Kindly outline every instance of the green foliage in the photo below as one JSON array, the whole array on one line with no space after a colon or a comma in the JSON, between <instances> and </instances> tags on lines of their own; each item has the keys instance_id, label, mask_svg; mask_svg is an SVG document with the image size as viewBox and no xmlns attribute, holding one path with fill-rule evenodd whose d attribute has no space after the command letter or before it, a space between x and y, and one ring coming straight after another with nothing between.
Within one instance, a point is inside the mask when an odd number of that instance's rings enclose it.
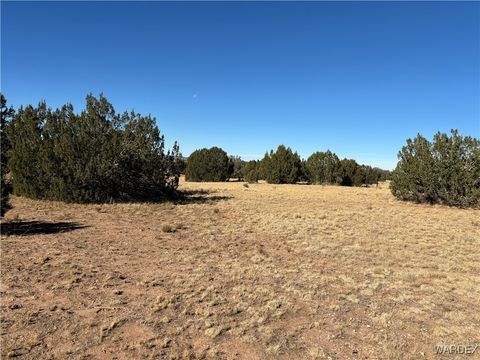
<instances>
[{"instance_id":1,"label":"green foliage","mask_svg":"<svg viewBox=\"0 0 480 360\"><path fill-rule=\"evenodd\" d=\"M232 178L239 180L237 181L242 181L245 177L245 166L246 162L242 160L239 156L230 156L229 159L229 177Z\"/></svg>"},{"instance_id":2,"label":"green foliage","mask_svg":"<svg viewBox=\"0 0 480 360\"><path fill-rule=\"evenodd\" d=\"M339 184L343 186L350 186L361 185L361 176L356 176L358 165L356 161L352 159L344 159L340 161L339 181L340 180Z\"/></svg>"},{"instance_id":3,"label":"green foliage","mask_svg":"<svg viewBox=\"0 0 480 360\"><path fill-rule=\"evenodd\" d=\"M11 120L15 113L14 109L11 107L7 107L7 102L3 94L0 94L1 106L1 122L0 126L1 156L1 162L0 166L1 176L1 207L0 216L3 217L6 212L11 208L9 201L9 195L11 191L11 187L10 183L6 181L6 176L8 172L8 156L10 151L11 145L6 132Z\"/></svg>"},{"instance_id":4,"label":"green foliage","mask_svg":"<svg viewBox=\"0 0 480 360\"><path fill-rule=\"evenodd\" d=\"M380 181L385 181L389 176L389 171L365 165L359 165L355 160L349 159L339 160L336 154L329 151L324 152L316 152L309 157L305 163L307 177L309 182L317 184L336 184L344 186L360 186L376 184Z\"/></svg>"},{"instance_id":5,"label":"green foliage","mask_svg":"<svg viewBox=\"0 0 480 360\"><path fill-rule=\"evenodd\" d=\"M245 180L250 183L254 183L258 182L259 178L259 161L252 160L252 161L247 162L244 167Z\"/></svg>"},{"instance_id":6,"label":"green foliage","mask_svg":"<svg viewBox=\"0 0 480 360\"><path fill-rule=\"evenodd\" d=\"M309 157L306 162L305 166L308 179L311 183L318 184L333 184L339 182L338 176L339 176L340 165L340 161L335 154L328 150L329 151L323 152L316 152Z\"/></svg>"},{"instance_id":7,"label":"green foliage","mask_svg":"<svg viewBox=\"0 0 480 360\"><path fill-rule=\"evenodd\" d=\"M344 186L362 186L372 184L377 184L381 179L385 180L389 175L388 171L363 165L359 165L355 160L349 159L340 160L336 154L330 151L322 152L316 152L310 156L307 160L301 160L297 153L293 153L291 149L284 146L280 145L275 153L273 151L266 153L263 159L258 163L253 163L247 164L245 172L247 181L255 181L259 179L263 179L270 183L294 183L300 181L304 181L316 184L336 184Z\"/></svg>"},{"instance_id":8,"label":"green foliage","mask_svg":"<svg viewBox=\"0 0 480 360\"><path fill-rule=\"evenodd\" d=\"M186 164L186 159L182 157L178 157L177 159L176 157L176 161L175 165L178 170L180 174L185 174Z\"/></svg>"},{"instance_id":9,"label":"green foliage","mask_svg":"<svg viewBox=\"0 0 480 360\"><path fill-rule=\"evenodd\" d=\"M390 171L381 169L379 168L367 166L364 165L365 175L365 184L369 185L372 184L376 184L381 181L385 181L389 179L390 175Z\"/></svg>"},{"instance_id":10,"label":"green foliage","mask_svg":"<svg viewBox=\"0 0 480 360\"><path fill-rule=\"evenodd\" d=\"M5 177L2 173L1 180L1 209L0 216L3 217L7 211L11 209L11 205L9 202L10 187L8 183L6 182Z\"/></svg>"},{"instance_id":11,"label":"green foliage","mask_svg":"<svg viewBox=\"0 0 480 360\"><path fill-rule=\"evenodd\" d=\"M432 143L420 135L413 140L409 139L398 155L399 161L396 168L392 174L391 189L393 195L402 200L413 201L419 203L440 203L453 206L464 207L480 207L480 140L471 137L459 135L456 130L451 130L451 136L440 132L435 135Z\"/></svg>"},{"instance_id":12,"label":"green foliage","mask_svg":"<svg viewBox=\"0 0 480 360\"><path fill-rule=\"evenodd\" d=\"M228 180L231 171L229 159L225 151L217 147L213 147L209 149L205 148L194 151L188 158L186 167L185 178L187 181L208 182L219 182Z\"/></svg>"},{"instance_id":13,"label":"green foliage","mask_svg":"<svg viewBox=\"0 0 480 360\"><path fill-rule=\"evenodd\" d=\"M388 170L384 170L379 168L374 168L374 170L378 172L379 176L378 174L379 178L378 181L386 181L391 179L392 172Z\"/></svg>"},{"instance_id":14,"label":"green foliage","mask_svg":"<svg viewBox=\"0 0 480 360\"><path fill-rule=\"evenodd\" d=\"M59 109L50 110L43 101L36 107L29 106L20 108L9 129L9 137L13 143L9 165L12 173L14 192L19 195L40 199L46 199L85 203L90 202L100 203L116 200L156 200L172 195L177 188L179 175L178 160L181 156L177 143L171 152L164 153L164 140L155 124L155 119L149 116L143 116L134 112L117 114L112 106L102 94L98 99L89 94L86 99L86 109L80 114L75 114L72 105L68 104Z\"/></svg>"},{"instance_id":15,"label":"green foliage","mask_svg":"<svg viewBox=\"0 0 480 360\"><path fill-rule=\"evenodd\" d=\"M289 183L295 183L298 181L301 174L301 160L298 154L293 152L288 146L288 148L283 145L279 145L276 152L271 151L267 153L262 161L260 173L268 183L276 184Z\"/></svg>"}]
</instances>

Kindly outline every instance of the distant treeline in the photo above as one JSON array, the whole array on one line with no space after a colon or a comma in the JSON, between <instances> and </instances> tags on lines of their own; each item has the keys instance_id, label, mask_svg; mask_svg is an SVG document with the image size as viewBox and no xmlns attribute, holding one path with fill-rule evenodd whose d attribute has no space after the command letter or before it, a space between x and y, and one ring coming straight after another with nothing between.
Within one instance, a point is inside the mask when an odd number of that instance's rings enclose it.
<instances>
[{"instance_id":1,"label":"distant treeline","mask_svg":"<svg viewBox=\"0 0 480 360\"><path fill-rule=\"evenodd\" d=\"M170 198L178 195L179 175L184 172L187 181L225 181L231 178L252 182L263 180L273 184L295 183L330 184L345 186L364 186L391 179L391 191L398 199L424 203L438 203L461 207L480 207L480 140L460 135L453 129L450 136L438 132L431 143L420 135L413 140L409 139L398 155L399 161L394 172L359 164L353 159L340 159L332 151L316 152L304 160L289 148L281 145L274 151L267 152L261 160L247 162L236 156L228 156L225 151L217 147L195 150L185 162L176 142L171 150L165 151L164 140L153 117L131 112L118 113L102 94L97 98L88 94L85 109L77 114L70 103L52 111L43 101L36 106L29 105L15 110L7 105L6 99L1 94L1 217L10 208L8 197L10 192L31 198L83 203L97 203L138 200L146 201Z\"/></svg>"},{"instance_id":2,"label":"distant treeline","mask_svg":"<svg viewBox=\"0 0 480 360\"><path fill-rule=\"evenodd\" d=\"M346 159L340 160L337 155L329 151L313 153L307 160L302 160L299 155L288 147L281 145L274 151L267 152L262 160L246 162L235 156L228 157L225 151L217 147L195 150L187 160L185 174L187 181L225 181L231 178L253 182L263 180L273 184L293 184L299 182L318 184L335 184L345 186L358 186L374 184L388 179L390 175L389 171L365 165L359 165L354 159Z\"/></svg>"}]
</instances>

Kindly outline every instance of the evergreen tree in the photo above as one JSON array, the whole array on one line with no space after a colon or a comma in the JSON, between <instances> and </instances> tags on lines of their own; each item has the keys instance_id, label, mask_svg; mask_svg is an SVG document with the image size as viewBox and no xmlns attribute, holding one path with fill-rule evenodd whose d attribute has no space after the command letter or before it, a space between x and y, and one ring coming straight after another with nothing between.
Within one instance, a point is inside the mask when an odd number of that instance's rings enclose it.
<instances>
[{"instance_id":1,"label":"evergreen tree","mask_svg":"<svg viewBox=\"0 0 480 360\"><path fill-rule=\"evenodd\" d=\"M43 160L46 155L43 144L44 132L43 128L47 117L47 110L45 102L42 102L36 107L29 105L24 108L22 107L18 110L16 115L7 129L7 135L11 143L11 150L8 164L13 180L13 190L16 195L21 195L33 198L44 198L44 190L48 187L49 175L45 170L46 165Z\"/></svg>"},{"instance_id":2,"label":"evergreen tree","mask_svg":"<svg viewBox=\"0 0 480 360\"><path fill-rule=\"evenodd\" d=\"M451 130L451 137L446 134L438 132L434 137L432 151L432 155L435 160L436 174L438 182L438 197L442 203L454 206L463 207L475 206L480 204L480 141L470 137L464 137L458 134L458 130Z\"/></svg>"},{"instance_id":3,"label":"evergreen tree","mask_svg":"<svg viewBox=\"0 0 480 360\"><path fill-rule=\"evenodd\" d=\"M37 107L28 106L20 109L9 127L12 144L12 155L9 163L13 178L15 193L33 198L59 200L70 202L107 202L115 200L156 200L173 194L178 186L179 169L178 162L181 157L177 143L172 151L164 152L164 140L155 124L155 119L150 116L143 116L134 112L117 114L112 106L102 94L98 99L89 94L86 99L86 109L79 114L74 113L72 105L68 104L54 111L47 109L44 102Z\"/></svg>"},{"instance_id":4,"label":"evergreen tree","mask_svg":"<svg viewBox=\"0 0 480 360\"><path fill-rule=\"evenodd\" d=\"M377 181L386 181L391 179L391 171L385 170L378 168L374 168L379 174L379 180Z\"/></svg>"},{"instance_id":5,"label":"evergreen tree","mask_svg":"<svg viewBox=\"0 0 480 360\"><path fill-rule=\"evenodd\" d=\"M266 152L263 158L257 164L257 171L258 179L261 180L265 180L267 179L267 175L270 170L271 156L271 154L274 152L273 151L267 152Z\"/></svg>"},{"instance_id":6,"label":"evergreen tree","mask_svg":"<svg viewBox=\"0 0 480 360\"><path fill-rule=\"evenodd\" d=\"M434 136L433 143L418 135L414 140L408 139L406 144L398 154L399 161L391 177L391 190L394 196L402 200L407 200L416 202L439 203L461 207L480 207L480 140L471 137L459 135L456 130L452 130L450 136L443 133L438 133Z\"/></svg>"},{"instance_id":7,"label":"evergreen tree","mask_svg":"<svg viewBox=\"0 0 480 360\"><path fill-rule=\"evenodd\" d=\"M344 159L340 161L339 174L339 180L340 180L339 184L343 186L353 186L361 184L359 181L359 176L355 177L355 173L357 172L358 165L355 160L351 159Z\"/></svg>"},{"instance_id":8,"label":"evergreen tree","mask_svg":"<svg viewBox=\"0 0 480 360\"><path fill-rule=\"evenodd\" d=\"M299 182L308 183L310 182L310 180L307 169L307 165L306 160L302 159L300 163L300 168L298 180Z\"/></svg>"},{"instance_id":9,"label":"evergreen tree","mask_svg":"<svg viewBox=\"0 0 480 360\"><path fill-rule=\"evenodd\" d=\"M241 181L244 179L245 175L245 169L244 169L246 162L242 160L239 156L230 156L229 159L229 177L232 178L239 180L237 181Z\"/></svg>"},{"instance_id":10,"label":"evergreen tree","mask_svg":"<svg viewBox=\"0 0 480 360\"><path fill-rule=\"evenodd\" d=\"M365 184L369 185L374 184L378 184L379 180L380 180L381 170L377 168L373 168L370 166L364 166L365 174Z\"/></svg>"},{"instance_id":11,"label":"evergreen tree","mask_svg":"<svg viewBox=\"0 0 480 360\"><path fill-rule=\"evenodd\" d=\"M299 179L301 172L301 160L298 154L293 152L290 148L285 147L284 145L279 145L276 152L271 151L270 154L267 154L262 161L262 171L266 181L269 183L277 184L290 183L296 183Z\"/></svg>"},{"instance_id":12,"label":"evergreen tree","mask_svg":"<svg viewBox=\"0 0 480 360\"><path fill-rule=\"evenodd\" d=\"M229 177L230 164L229 159L225 151L217 147L213 147L209 149L205 148L194 151L189 157L186 166L185 177L186 181L211 182L227 181Z\"/></svg>"},{"instance_id":13,"label":"evergreen tree","mask_svg":"<svg viewBox=\"0 0 480 360\"><path fill-rule=\"evenodd\" d=\"M1 156L0 170L1 172L1 207L0 216L3 217L6 212L11 208L9 201L9 195L11 191L11 187L10 183L6 180L6 176L8 172L8 158L11 146L9 139L7 135L7 127L9 124L15 113L14 109L11 107L7 107L7 103L6 99L3 94L0 94L1 106L1 122L0 126Z\"/></svg>"},{"instance_id":14,"label":"evergreen tree","mask_svg":"<svg viewBox=\"0 0 480 360\"><path fill-rule=\"evenodd\" d=\"M340 160L338 158L335 154L328 150L329 151L323 152L317 152L313 154L307 159L306 164L306 169L308 177L310 182L317 184L333 184L338 182L337 178L339 175Z\"/></svg>"},{"instance_id":15,"label":"evergreen tree","mask_svg":"<svg viewBox=\"0 0 480 360\"><path fill-rule=\"evenodd\" d=\"M254 183L258 182L259 178L259 162L254 160L253 160L246 163L244 169L245 175L245 179L247 182Z\"/></svg>"},{"instance_id":16,"label":"evergreen tree","mask_svg":"<svg viewBox=\"0 0 480 360\"><path fill-rule=\"evenodd\" d=\"M392 175L392 181L390 185L393 194L399 198L416 202L424 202L433 203L438 200L438 185L436 180L435 167L435 162L432 153L432 146L430 142L419 134L414 140L408 139L406 144L398 154L400 160L395 170Z\"/></svg>"},{"instance_id":17,"label":"evergreen tree","mask_svg":"<svg viewBox=\"0 0 480 360\"><path fill-rule=\"evenodd\" d=\"M366 184L366 180L367 170L365 166L363 165L356 165L352 180L352 185L355 186L361 186Z\"/></svg>"}]
</instances>

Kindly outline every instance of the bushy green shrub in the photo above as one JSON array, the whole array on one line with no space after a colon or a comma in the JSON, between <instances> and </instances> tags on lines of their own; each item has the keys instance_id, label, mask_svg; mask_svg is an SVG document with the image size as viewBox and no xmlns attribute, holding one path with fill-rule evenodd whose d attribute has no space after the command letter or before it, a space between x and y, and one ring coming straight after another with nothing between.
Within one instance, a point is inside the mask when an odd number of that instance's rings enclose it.
<instances>
[{"instance_id":1,"label":"bushy green shrub","mask_svg":"<svg viewBox=\"0 0 480 360\"><path fill-rule=\"evenodd\" d=\"M391 177L391 190L394 196L402 200L413 201L419 203L438 203L461 207L480 207L480 140L471 137L459 135L456 130L452 130L450 136L440 132L435 135L432 143L420 135L413 140L409 139L398 155L399 161Z\"/></svg>"},{"instance_id":2,"label":"bushy green shrub","mask_svg":"<svg viewBox=\"0 0 480 360\"><path fill-rule=\"evenodd\" d=\"M229 159L226 152L220 148L216 147L213 147L209 149L205 148L194 151L189 157L186 165L185 178L187 181L206 182L219 182L228 180L230 171Z\"/></svg>"},{"instance_id":3,"label":"bushy green shrub","mask_svg":"<svg viewBox=\"0 0 480 360\"><path fill-rule=\"evenodd\" d=\"M174 145L172 152L164 152L164 139L151 116L143 116L135 112L117 114L112 106L102 94L98 99L89 94L86 99L86 109L79 114L75 114L72 105L68 104L56 110L50 110L43 101L36 108L30 105L19 109L10 126L8 134L12 145L9 167L12 173L14 194L40 199L45 199L84 203L92 202L97 203L119 200L155 200L167 197L174 193L178 185L179 172L177 161L181 156L178 145Z\"/></svg>"}]
</instances>

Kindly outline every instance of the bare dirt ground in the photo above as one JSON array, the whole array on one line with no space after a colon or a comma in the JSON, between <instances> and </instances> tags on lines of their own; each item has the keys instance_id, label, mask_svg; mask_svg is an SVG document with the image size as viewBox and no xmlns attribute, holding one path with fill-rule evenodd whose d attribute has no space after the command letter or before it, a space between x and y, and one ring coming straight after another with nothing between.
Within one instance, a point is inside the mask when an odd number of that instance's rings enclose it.
<instances>
[{"instance_id":1,"label":"bare dirt ground","mask_svg":"<svg viewBox=\"0 0 480 360\"><path fill-rule=\"evenodd\" d=\"M181 188L191 192L190 199L184 203L89 205L72 205L13 198L13 207L2 224L1 251L1 356L31 359L81 359L85 358L126 359L198 359L453 359L453 355L437 356L433 347L438 344L480 344L480 212L439 206L418 205L396 201L386 188L350 188L319 186L252 184L245 188L242 183L182 183ZM478 350L467 359L480 357Z\"/></svg>"}]
</instances>

